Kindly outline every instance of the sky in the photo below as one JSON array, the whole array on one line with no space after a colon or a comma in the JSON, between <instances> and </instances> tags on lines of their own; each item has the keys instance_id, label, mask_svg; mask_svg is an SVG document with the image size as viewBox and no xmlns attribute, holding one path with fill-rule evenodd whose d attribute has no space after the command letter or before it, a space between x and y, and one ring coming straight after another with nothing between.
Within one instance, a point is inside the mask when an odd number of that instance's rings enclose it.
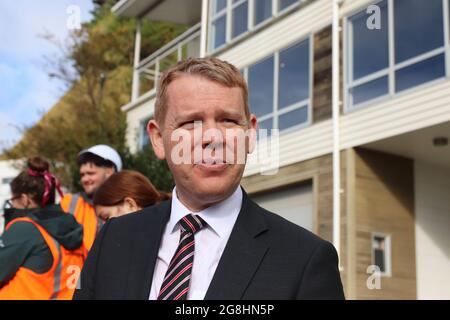
<instances>
[{"instance_id":1,"label":"sky","mask_svg":"<svg viewBox=\"0 0 450 320\"><path fill-rule=\"evenodd\" d=\"M11 146L21 138L21 132L17 129L25 126L29 126L37 122L45 111L50 109L64 93L62 83L48 77L48 70L44 66L44 56L53 56L58 54L56 47L39 36L46 33L51 33L60 41L64 41L68 36L71 27L77 27L78 18L82 22L90 19L93 5L91 0L14 0L0 0L0 150Z\"/></svg>"}]
</instances>

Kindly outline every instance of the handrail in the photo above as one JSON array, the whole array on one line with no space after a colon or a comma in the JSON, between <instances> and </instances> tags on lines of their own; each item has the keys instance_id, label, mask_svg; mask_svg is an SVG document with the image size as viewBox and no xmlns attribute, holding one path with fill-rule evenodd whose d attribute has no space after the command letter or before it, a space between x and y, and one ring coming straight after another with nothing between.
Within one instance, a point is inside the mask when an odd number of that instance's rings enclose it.
<instances>
[{"instance_id":1,"label":"handrail","mask_svg":"<svg viewBox=\"0 0 450 320\"><path fill-rule=\"evenodd\" d=\"M139 71L145 68L149 65L153 63L158 57L162 56L171 50L177 47L180 43L187 42L200 35L200 28L202 24L198 23L179 36L172 40L168 43L156 51L146 58L141 61L135 69Z\"/></svg>"}]
</instances>

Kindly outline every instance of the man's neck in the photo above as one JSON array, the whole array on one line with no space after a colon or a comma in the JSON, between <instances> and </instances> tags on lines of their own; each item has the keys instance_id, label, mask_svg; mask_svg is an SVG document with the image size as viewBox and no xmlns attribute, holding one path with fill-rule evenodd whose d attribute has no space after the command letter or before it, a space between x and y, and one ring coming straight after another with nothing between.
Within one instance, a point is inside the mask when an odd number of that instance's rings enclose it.
<instances>
[{"instance_id":1,"label":"man's neck","mask_svg":"<svg viewBox=\"0 0 450 320\"><path fill-rule=\"evenodd\" d=\"M215 205L227 199L232 195L235 190L226 195L226 197L208 202L195 201L192 197L186 196L176 188L175 190L176 192L176 196L181 203L188 209L194 213L199 212L206 209L207 208Z\"/></svg>"}]
</instances>

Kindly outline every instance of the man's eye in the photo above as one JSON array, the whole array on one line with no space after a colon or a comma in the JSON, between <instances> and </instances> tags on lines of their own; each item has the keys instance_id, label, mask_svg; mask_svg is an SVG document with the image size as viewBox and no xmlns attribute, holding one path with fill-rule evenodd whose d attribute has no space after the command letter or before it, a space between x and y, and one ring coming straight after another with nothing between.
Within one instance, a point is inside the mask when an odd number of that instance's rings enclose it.
<instances>
[{"instance_id":1,"label":"man's eye","mask_svg":"<svg viewBox=\"0 0 450 320\"><path fill-rule=\"evenodd\" d=\"M193 126L195 122L194 120L191 120L183 122L179 125L180 127Z\"/></svg>"},{"instance_id":2,"label":"man's eye","mask_svg":"<svg viewBox=\"0 0 450 320\"><path fill-rule=\"evenodd\" d=\"M223 122L228 123L232 123L236 124L238 122L236 120L232 119L224 119Z\"/></svg>"}]
</instances>

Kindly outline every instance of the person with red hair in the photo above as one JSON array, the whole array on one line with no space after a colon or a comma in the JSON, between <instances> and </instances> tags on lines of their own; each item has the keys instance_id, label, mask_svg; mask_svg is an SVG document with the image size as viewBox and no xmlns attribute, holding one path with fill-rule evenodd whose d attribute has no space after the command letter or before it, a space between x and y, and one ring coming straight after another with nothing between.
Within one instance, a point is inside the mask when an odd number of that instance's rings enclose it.
<instances>
[{"instance_id":1,"label":"person with red hair","mask_svg":"<svg viewBox=\"0 0 450 320\"><path fill-rule=\"evenodd\" d=\"M142 174L136 171L126 170L111 175L95 193L93 200L96 212L101 219L106 220L126 214L138 211L144 208L166 200L170 199L170 194L158 191L149 180L149 179Z\"/></svg>"}]
</instances>

